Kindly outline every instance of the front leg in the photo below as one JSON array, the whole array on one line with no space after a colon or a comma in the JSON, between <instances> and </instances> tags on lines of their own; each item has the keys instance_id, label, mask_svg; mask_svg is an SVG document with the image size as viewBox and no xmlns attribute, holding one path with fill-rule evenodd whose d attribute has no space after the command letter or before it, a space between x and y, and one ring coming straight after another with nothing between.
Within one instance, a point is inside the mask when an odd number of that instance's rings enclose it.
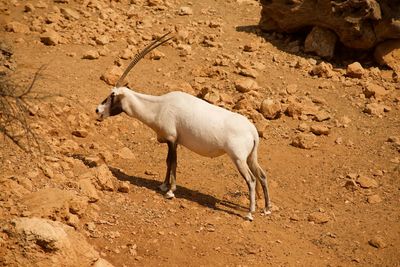
<instances>
[{"instance_id":1,"label":"front leg","mask_svg":"<svg viewBox=\"0 0 400 267\"><path fill-rule=\"evenodd\" d=\"M171 151L168 147L168 152L166 161L167 167L167 169L164 182L159 186L159 189L163 192L167 192L169 190L170 186L170 181L171 163Z\"/></svg>"},{"instance_id":2,"label":"front leg","mask_svg":"<svg viewBox=\"0 0 400 267\"><path fill-rule=\"evenodd\" d=\"M173 193L176 189L176 178L177 156L177 144L173 142L167 141L168 146L167 165L167 170L165 179L164 183L160 185L160 189L164 192L166 192L165 197L169 199L174 197L174 193Z\"/></svg>"}]
</instances>

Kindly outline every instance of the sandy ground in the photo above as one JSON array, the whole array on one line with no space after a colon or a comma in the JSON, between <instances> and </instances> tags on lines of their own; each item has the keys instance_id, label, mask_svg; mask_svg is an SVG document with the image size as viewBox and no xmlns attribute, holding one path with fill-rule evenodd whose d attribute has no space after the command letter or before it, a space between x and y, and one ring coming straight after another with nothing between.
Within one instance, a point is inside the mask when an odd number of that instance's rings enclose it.
<instances>
[{"instance_id":1,"label":"sandy ground","mask_svg":"<svg viewBox=\"0 0 400 267\"><path fill-rule=\"evenodd\" d=\"M68 223L68 219L53 210L48 213L25 201L32 194L55 188L83 195L80 180L94 177L94 171L104 165L110 171L113 187L109 190L96 186L98 200L88 202L71 224L106 259L115 266L374 266L399 266L400 228L400 164L400 130L399 87L390 70L379 69L370 62L363 63L365 74L360 78L347 78L346 71L347 62L332 62L334 75L329 78L314 76L308 72L322 60L303 54L301 37L261 33L256 28L259 18L260 7L256 1L130 1L109 2L105 1L61 1L2 1L1 39L11 47L16 68L10 77L23 87L40 67L46 65L33 90L52 96L33 103L34 113L28 120L37 132L45 155L35 156L25 153L6 139L1 138L0 218L4 224L17 217L41 217ZM129 87L141 93L158 95L174 90L183 90L196 95L202 91L208 93L204 98L219 105L247 116L254 121L262 134L259 152L260 163L267 170L273 210L271 215L263 217L258 210L252 223L243 219L248 206L247 187L227 155L212 159L201 157L182 147L178 149L178 186L175 199L166 200L158 189L165 173L166 145L157 143L155 133L138 121L123 114L97 123L94 110L113 88L99 78L114 64L127 65L129 61L121 58L125 49L135 52L168 29L179 37L157 50L162 53L159 61L146 56L129 75ZM0 245L5 265L21 266L27 262L39 264L37 258L51 258L53 254L34 247L30 253L3 229ZM262 100L269 98L282 104L280 118L267 121L259 111ZM259 86L245 93L235 90L235 84L250 72ZM58 45L45 46L40 38L48 27L60 33ZM370 83L385 87L385 95L367 98L364 88ZM306 150L290 144L302 133L313 142ZM19 22L30 27L24 31L4 31L9 22ZM381 112L368 114L367 107L371 102L383 108ZM96 59L83 59L90 49L101 53ZM106 35L111 40L103 45L95 42L98 35ZM297 116L283 110L293 105L301 111ZM65 8L74 10L80 18L67 18ZM319 135L311 132L310 128L321 127L329 132ZM126 193L116 190L123 183L128 184ZM32 4L34 9L26 12L26 4ZM328 118L318 119L321 110ZM49 23L56 14L61 18ZM76 131L83 133L84 137L77 137Z\"/></svg>"}]
</instances>

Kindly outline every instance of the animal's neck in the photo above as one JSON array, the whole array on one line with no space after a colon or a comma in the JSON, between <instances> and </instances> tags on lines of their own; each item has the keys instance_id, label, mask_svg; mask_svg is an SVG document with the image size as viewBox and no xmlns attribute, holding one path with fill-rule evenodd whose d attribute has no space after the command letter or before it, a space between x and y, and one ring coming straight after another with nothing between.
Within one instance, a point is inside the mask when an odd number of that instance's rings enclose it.
<instances>
[{"instance_id":1,"label":"animal's neck","mask_svg":"<svg viewBox=\"0 0 400 267\"><path fill-rule=\"evenodd\" d=\"M135 92L126 88L124 91L125 96L122 101L123 109L128 115L136 118L148 126L154 128L155 117L156 117L160 109L160 101L158 96L154 96L150 95L142 94Z\"/></svg>"}]
</instances>

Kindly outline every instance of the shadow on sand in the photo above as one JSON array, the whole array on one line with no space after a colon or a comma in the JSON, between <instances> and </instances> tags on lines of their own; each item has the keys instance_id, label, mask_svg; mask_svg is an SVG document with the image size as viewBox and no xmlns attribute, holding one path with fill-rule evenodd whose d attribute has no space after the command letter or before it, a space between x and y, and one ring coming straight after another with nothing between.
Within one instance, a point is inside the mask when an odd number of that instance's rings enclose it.
<instances>
[{"instance_id":1,"label":"shadow on sand","mask_svg":"<svg viewBox=\"0 0 400 267\"><path fill-rule=\"evenodd\" d=\"M226 200L220 200L212 196L177 185L177 189L175 195L177 199L185 199L189 201L195 202L205 207L215 210L220 211L243 218L243 216L238 212L243 212L248 210L247 208ZM141 177L133 176L128 175L123 172L117 168L109 166L109 168L112 173L118 180L123 181L127 181L134 185L139 187L143 187L157 192L161 194L161 192L158 187L161 183L158 181ZM232 212L232 209L237 210Z\"/></svg>"},{"instance_id":2,"label":"shadow on sand","mask_svg":"<svg viewBox=\"0 0 400 267\"><path fill-rule=\"evenodd\" d=\"M376 66L376 63L371 59L372 57L373 49L367 50L362 50L352 49L345 46L340 42L337 42L334 55L331 59L325 58L321 58L311 53L307 53L300 49L293 50L294 46L303 47L306 38L312 27L305 27L295 32L289 33L270 31L272 32L267 32L260 29L259 25L253 24L255 25L242 25L236 26L236 32L244 32L261 37L267 42L268 42L278 49L287 53L308 59L312 58L318 61L323 61L331 63L335 67L343 68L348 64L355 61L360 61L365 66Z\"/></svg>"}]
</instances>

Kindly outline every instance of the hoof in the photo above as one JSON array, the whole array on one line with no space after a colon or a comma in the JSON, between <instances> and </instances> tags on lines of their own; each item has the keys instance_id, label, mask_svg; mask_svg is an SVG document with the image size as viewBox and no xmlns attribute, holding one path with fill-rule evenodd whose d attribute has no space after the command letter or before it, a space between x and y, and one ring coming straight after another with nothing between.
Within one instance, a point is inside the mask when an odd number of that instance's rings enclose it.
<instances>
[{"instance_id":1,"label":"hoof","mask_svg":"<svg viewBox=\"0 0 400 267\"><path fill-rule=\"evenodd\" d=\"M253 221L254 219L252 214L250 213L248 213L245 217L245 219L249 221Z\"/></svg>"},{"instance_id":2,"label":"hoof","mask_svg":"<svg viewBox=\"0 0 400 267\"><path fill-rule=\"evenodd\" d=\"M262 216L266 216L271 214L271 211L269 210L264 209L261 213Z\"/></svg>"},{"instance_id":3,"label":"hoof","mask_svg":"<svg viewBox=\"0 0 400 267\"><path fill-rule=\"evenodd\" d=\"M166 184L162 183L159 187L159 189L163 192L167 192L168 190L168 186Z\"/></svg>"},{"instance_id":4,"label":"hoof","mask_svg":"<svg viewBox=\"0 0 400 267\"><path fill-rule=\"evenodd\" d=\"M169 191L163 196L167 199L171 199L175 197L174 193L172 191Z\"/></svg>"}]
</instances>

